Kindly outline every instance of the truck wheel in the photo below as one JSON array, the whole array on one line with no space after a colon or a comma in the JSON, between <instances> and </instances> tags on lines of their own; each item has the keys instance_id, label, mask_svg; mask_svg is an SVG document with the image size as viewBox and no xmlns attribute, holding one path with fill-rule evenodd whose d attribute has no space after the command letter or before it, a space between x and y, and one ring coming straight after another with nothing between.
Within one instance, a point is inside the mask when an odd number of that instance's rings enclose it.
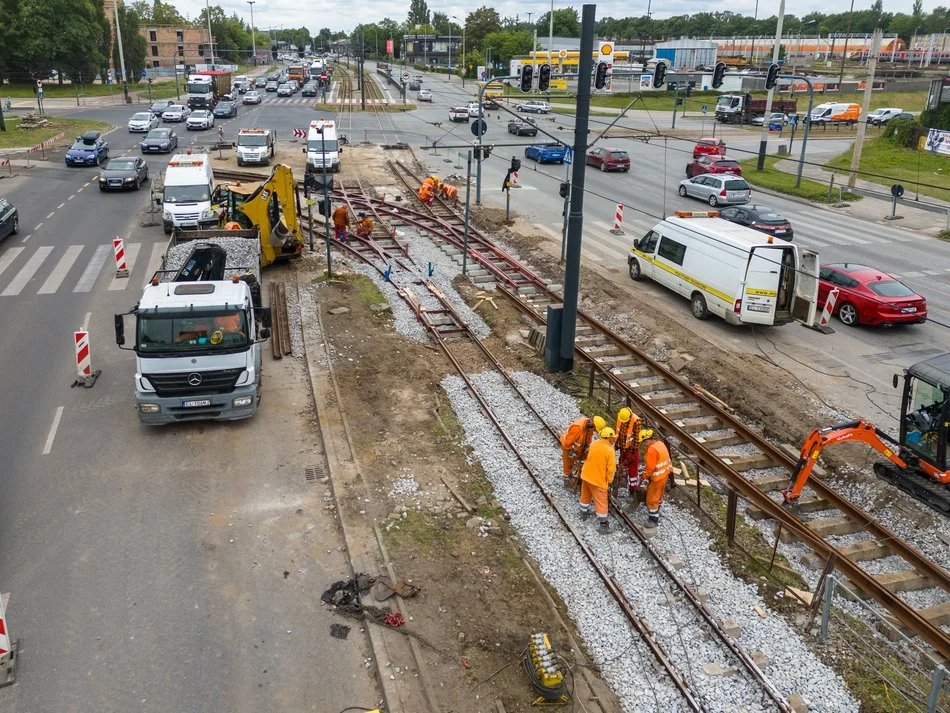
<instances>
[{"instance_id":1,"label":"truck wheel","mask_svg":"<svg viewBox=\"0 0 950 713\"><path fill-rule=\"evenodd\" d=\"M640 267L639 263L635 258L631 258L628 262L628 269L631 280L636 281L640 281L642 277L641 267Z\"/></svg>"},{"instance_id":2,"label":"truck wheel","mask_svg":"<svg viewBox=\"0 0 950 713\"><path fill-rule=\"evenodd\" d=\"M700 320L706 320L710 315L704 296L700 293L696 292L691 296L691 310L694 316L695 317Z\"/></svg>"}]
</instances>

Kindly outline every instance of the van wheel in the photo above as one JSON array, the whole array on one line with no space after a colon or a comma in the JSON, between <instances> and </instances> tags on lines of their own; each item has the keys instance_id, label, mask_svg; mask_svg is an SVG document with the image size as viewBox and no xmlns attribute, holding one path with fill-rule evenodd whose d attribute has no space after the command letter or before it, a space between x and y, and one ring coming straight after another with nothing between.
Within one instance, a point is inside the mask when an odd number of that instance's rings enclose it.
<instances>
[{"instance_id":1,"label":"van wheel","mask_svg":"<svg viewBox=\"0 0 950 713\"><path fill-rule=\"evenodd\" d=\"M841 322L847 326L857 326L859 317L856 307L850 303L844 301L838 309L838 316Z\"/></svg>"},{"instance_id":2,"label":"van wheel","mask_svg":"<svg viewBox=\"0 0 950 713\"><path fill-rule=\"evenodd\" d=\"M694 293L691 298L691 309L694 316L695 317L700 320L706 320L710 315L705 298L701 293Z\"/></svg>"},{"instance_id":3,"label":"van wheel","mask_svg":"<svg viewBox=\"0 0 950 713\"><path fill-rule=\"evenodd\" d=\"M630 259L628 265L629 275L632 281L639 281L642 277L641 268L638 261L635 259Z\"/></svg>"},{"instance_id":4,"label":"van wheel","mask_svg":"<svg viewBox=\"0 0 950 713\"><path fill-rule=\"evenodd\" d=\"M683 197L687 197L687 191L685 187L686 186L680 186L678 190L679 195Z\"/></svg>"},{"instance_id":5,"label":"van wheel","mask_svg":"<svg viewBox=\"0 0 950 713\"><path fill-rule=\"evenodd\" d=\"M718 200L716 196L714 195L710 195L708 199L708 201L709 205L714 207L718 206Z\"/></svg>"}]
</instances>

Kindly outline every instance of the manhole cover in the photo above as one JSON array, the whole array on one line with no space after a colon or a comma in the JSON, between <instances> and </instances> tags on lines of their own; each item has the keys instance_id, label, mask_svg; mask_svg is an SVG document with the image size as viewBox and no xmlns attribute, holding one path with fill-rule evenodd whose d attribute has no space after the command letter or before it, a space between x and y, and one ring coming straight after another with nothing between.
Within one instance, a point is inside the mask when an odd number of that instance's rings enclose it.
<instances>
[{"instance_id":1,"label":"manhole cover","mask_svg":"<svg viewBox=\"0 0 950 713\"><path fill-rule=\"evenodd\" d=\"M323 466L319 465L305 467L305 479L307 484L313 484L316 482L325 478L325 472Z\"/></svg>"}]
</instances>

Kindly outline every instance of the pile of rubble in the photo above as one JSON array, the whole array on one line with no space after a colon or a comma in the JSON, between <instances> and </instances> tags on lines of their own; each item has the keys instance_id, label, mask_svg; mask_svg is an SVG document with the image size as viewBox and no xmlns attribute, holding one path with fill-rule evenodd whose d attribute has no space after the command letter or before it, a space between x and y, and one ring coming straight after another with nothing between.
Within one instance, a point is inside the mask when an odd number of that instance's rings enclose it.
<instances>
[{"instance_id":1,"label":"pile of rubble","mask_svg":"<svg viewBox=\"0 0 950 713\"><path fill-rule=\"evenodd\" d=\"M41 128L49 125L49 120L44 116L35 112L30 112L21 116L19 120L18 127L22 129L33 130L31 129Z\"/></svg>"}]
</instances>

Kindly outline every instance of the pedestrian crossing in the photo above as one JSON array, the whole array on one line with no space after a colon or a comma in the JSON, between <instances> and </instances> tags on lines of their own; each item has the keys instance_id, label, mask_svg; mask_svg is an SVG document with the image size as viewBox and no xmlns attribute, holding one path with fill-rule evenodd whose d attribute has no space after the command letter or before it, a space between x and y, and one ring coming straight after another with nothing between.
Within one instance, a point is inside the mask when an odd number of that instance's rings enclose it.
<instances>
[{"instance_id":1,"label":"pedestrian crossing","mask_svg":"<svg viewBox=\"0 0 950 713\"><path fill-rule=\"evenodd\" d=\"M6 298L32 294L44 296L60 293L80 294L94 292L110 292L127 290L131 284L135 290L144 285L159 268L167 242L158 242L149 244L126 242L126 262L130 277L116 277L112 244L95 245L41 246L19 246L11 247L0 253L0 303ZM144 266L141 258L147 256Z\"/></svg>"}]
</instances>

